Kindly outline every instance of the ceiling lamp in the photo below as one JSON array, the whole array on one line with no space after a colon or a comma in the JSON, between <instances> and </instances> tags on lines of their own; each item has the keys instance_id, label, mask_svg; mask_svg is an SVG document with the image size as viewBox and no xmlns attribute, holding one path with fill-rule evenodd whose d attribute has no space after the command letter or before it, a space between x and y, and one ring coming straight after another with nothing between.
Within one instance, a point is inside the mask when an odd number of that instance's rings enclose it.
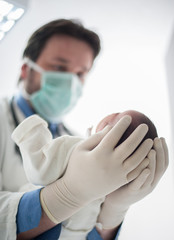
<instances>
[{"instance_id":1,"label":"ceiling lamp","mask_svg":"<svg viewBox=\"0 0 174 240\"><path fill-rule=\"evenodd\" d=\"M8 31L12 30L11 29L23 15L25 11L27 6L26 2L28 1L24 0L4 0L0 0L0 41L4 38Z\"/></svg>"}]
</instances>

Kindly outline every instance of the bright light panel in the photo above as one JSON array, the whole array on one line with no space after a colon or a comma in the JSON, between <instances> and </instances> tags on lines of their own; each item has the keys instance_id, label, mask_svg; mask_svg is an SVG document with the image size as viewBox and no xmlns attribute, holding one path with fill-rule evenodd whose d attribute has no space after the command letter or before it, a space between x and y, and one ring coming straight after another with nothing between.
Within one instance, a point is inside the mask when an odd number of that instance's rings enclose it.
<instances>
[{"instance_id":1,"label":"bright light panel","mask_svg":"<svg viewBox=\"0 0 174 240\"><path fill-rule=\"evenodd\" d=\"M7 17L9 20L14 19L12 20L17 20L23 15L24 11L25 10L21 8L18 8L14 9L14 11L11 11L8 15Z\"/></svg>"},{"instance_id":2,"label":"bright light panel","mask_svg":"<svg viewBox=\"0 0 174 240\"><path fill-rule=\"evenodd\" d=\"M14 4L13 4L9 2L4 0L0 0L0 41L4 38L6 34L15 24L22 16L23 15L25 10L21 7L15 6L15 1Z\"/></svg>"},{"instance_id":3,"label":"bright light panel","mask_svg":"<svg viewBox=\"0 0 174 240\"><path fill-rule=\"evenodd\" d=\"M8 3L5 1L1 0L0 3L0 13L2 16L6 16L11 10L13 8L13 4Z\"/></svg>"}]
</instances>

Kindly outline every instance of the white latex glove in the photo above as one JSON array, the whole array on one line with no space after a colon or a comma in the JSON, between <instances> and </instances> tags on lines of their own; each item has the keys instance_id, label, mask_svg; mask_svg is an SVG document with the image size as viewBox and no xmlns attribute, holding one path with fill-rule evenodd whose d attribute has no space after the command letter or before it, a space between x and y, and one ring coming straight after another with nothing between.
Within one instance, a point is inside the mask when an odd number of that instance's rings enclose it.
<instances>
[{"instance_id":1,"label":"white latex glove","mask_svg":"<svg viewBox=\"0 0 174 240\"><path fill-rule=\"evenodd\" d=\"M150 193L151 193L161 178L167 168L168 164L168 151L166 143L164 138L155 138L153 148L149 153L147 157L149 159L149 163L148 168L145 168L137 178L128 184L125 185L110 194L106 197L105 201L102 206L100 213L98 217L98 222L97 227L105 229L111 229L118 226L122 222L127 211L130 205L140 200ZM139 167L143 169L143 163ZM134 170L133 172L130 174L134 174Z\"/></svg>"},{"instance_id":2,"label":"white latex glove","mask_svg":"<svg viewBox=\"0 0 174 240\"><path fill-rule=\"evenodd\" d=\"M73 150L71 155L70 155L68 167L63 177L41 190L41 201L43 209L51 220L56 223L61 222L72 215L85 205L96 199L103 197L129 182L139 175L141 171L138 166L149 152L153 144L152 140L148 139L142 143L138 149L134 153L134 151L147 133L148 129L147 125L143 124L138 127L130 136L130 137L116 148L115 147L122 135L130 124L131 120L131 116L124 116L112 129L108 126L103 130L93 135L87 139L79 143ZM133 174L130 173L134 170Z\"/></svg>"}]
</instances>

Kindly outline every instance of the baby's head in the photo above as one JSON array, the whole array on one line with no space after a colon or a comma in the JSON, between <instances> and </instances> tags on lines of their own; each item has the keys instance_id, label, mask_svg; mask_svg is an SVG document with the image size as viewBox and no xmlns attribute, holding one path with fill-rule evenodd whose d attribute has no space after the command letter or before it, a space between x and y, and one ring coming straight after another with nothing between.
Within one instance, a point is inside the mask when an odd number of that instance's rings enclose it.
<instances>
[{"instance_id":1,"label":"baby's head","mask_svg":"<svg viewBox=\"0 0 174 240\"><path fill-rule=\"evenodd\" d=\"M99 122L99 123L96 128L96 132L100 131L101 130L107 125L110 124L108 125L114 126L122 117L126 115L130 115L132 117L132 121L130 125L123 135L118 144L118 145L128 138L127 137L141 124L144 123L149 127L149 129L146 135L143 140L148 139L146 138L151 138L152 140L158 136L156 128L152 121L146 116L142 113L134 110L130 110L120 113L114 113L107 116Z\"/></svg>"}]
</instances>

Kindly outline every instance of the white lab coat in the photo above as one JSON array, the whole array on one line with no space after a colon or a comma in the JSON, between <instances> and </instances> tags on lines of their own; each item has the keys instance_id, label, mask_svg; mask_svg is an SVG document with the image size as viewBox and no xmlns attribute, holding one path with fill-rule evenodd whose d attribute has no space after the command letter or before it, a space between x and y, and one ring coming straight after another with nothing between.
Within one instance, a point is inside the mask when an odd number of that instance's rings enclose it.
<instances>
[{"instance_id":1,"label":"white lab coat","mask_svg":"<svg viewBox=\"0 0 174 240\"><path fill-rule=\"evenodd\" d=\"M11 134L15 127L13 119L11 113L9 103L9 99L2 99L0 102L0 239L7 240L16 240L16 215L18 207L19 202L24 192L18 192L21 186L25 185L28 182L25 174L20 156L15 152L15 146L11 138ZM16 110L18 118L21 122L24 118L23 114L20 111L17 106L14 106Z\"/></svg>"},{"instance_id":2,"label":"white lab coat","mask_svg":"<svg viewBox=\"0 0 174 240\"><path fill-rule=\"evenodd\" d=\"M21 198L25 191L31 190L35 189L34 185L28 185L28 181L23 167L23 163L21 158L15 150L15 146L12 140L11 135L16 126L15 125L10 108L9 99L4 99L0 101L0 191L0 239L7 240L16 240L16 216L19 202ZM92 203L91 202L93 211L89 215L89 210L91 207L83 209L70 218L63 222L61 234L59 239L68 239L72 240L81 239L85 239L86 234L91 230L87 229L83 229L82 226L94 226L96 220L97 214L100 209L100 205L104 199L100 199ZM16 104L13 101L16 115L20 123L26 118L24 116ZM76 220L80 218L82 222ZM82 215L86 218L81 219ZM79 231L80 228L83 231ZM90 221L93 219L94 222Z\"/></svg>"}]
</instances>

